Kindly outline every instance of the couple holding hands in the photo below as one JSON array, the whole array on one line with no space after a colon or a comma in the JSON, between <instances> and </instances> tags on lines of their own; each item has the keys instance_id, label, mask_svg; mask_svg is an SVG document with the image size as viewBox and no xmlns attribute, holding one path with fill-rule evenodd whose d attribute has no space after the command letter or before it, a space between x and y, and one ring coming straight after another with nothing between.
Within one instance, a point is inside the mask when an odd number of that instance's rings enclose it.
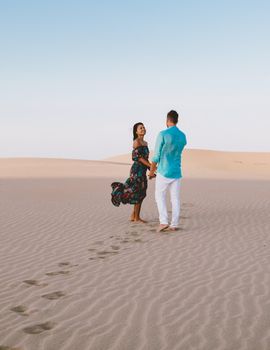
<instances>
[{"instance_id":1,"label":"couple holding hands","mask_svg":"<svg viewBox=\"0 0 270 350\"><path fill-rule=\"evenodd\" d=\"M172 109L167 115L166 124L167 128L159 133L157 138L153 157L151 164L149 161L149 152L148 145L144 138L146 131L144 124L140 122L135 124L133 128L133 147L132 156L133 164L130 171L130 176L125 183L115 182L111 184L112 188L111 202L116 206L129 203L134 205L133 211L131 215L131 221L145 223L145 222L140 216L142 202L146 196L147 186L147 177L146 172L149 170L148 176L150 180L156 177L155 192L155 198L158 208L160 225L157 229L158 233L165 230L175 231L179 227L180 213L180 184L182 175L181 170L181 155L186 143L186 135L176 126L178 122L178 113ZM172 217L169 223L166 201L166 195L169 190L172 207Z\"/></svg>"}]
</instances>

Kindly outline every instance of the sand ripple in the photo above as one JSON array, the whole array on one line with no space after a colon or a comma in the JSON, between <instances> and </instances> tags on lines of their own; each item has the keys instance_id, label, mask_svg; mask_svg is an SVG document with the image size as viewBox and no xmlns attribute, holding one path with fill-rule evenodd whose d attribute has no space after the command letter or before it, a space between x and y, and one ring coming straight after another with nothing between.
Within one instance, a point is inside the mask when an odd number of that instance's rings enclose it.
<instances>
[{"instance_id":1,"label":"sand ripple","mask_svg":"<svg viewBox=\"0 0 270 350\"><path fill-rule=\"evenodd\" d=\"M143 208L144 216L149 222L145 225L128 222L130 207L115 208L110 204L109 191L110 180L64 179L34 180L1 180L1 195L0 210L1 227L0 264L1 268L0 311L0 349L45 350L104 350L190 350L269 350L270 346L270 277L269 232L270 182L187 180L183 181L181 230L174 233L156 233L157 215L153 199L153 183L150 183L149 194Z\"/></svg>"}]
</instances>

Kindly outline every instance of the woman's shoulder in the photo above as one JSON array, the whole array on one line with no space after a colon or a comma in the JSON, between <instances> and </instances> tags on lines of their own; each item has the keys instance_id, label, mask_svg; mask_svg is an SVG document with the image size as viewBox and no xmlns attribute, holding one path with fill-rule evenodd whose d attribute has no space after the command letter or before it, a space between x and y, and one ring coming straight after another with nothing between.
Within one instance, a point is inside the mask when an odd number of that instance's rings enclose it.
<instances>
[{"instance_id":1,"label":"woman's shoulder","mask_svg":"<svg viewBox=\"0 0 270 350\"><path fill-rule=\"evenodd\" d=\"M148 146L148 143L145 141L142 142L137 139L135 139L133 143L133 149L137 149L136 148Z\"/></svg>"},{"instance_id":2,"label":"woman's shoulder","mask_svg":"<svg viewBox=\"0 0 270 350\"><path fill-rule=\"evenodd\" d=\"M140 143L136 138L133 142L133 149L135 149L139 147L140 145Z\"/></svg>"}]
</instances>

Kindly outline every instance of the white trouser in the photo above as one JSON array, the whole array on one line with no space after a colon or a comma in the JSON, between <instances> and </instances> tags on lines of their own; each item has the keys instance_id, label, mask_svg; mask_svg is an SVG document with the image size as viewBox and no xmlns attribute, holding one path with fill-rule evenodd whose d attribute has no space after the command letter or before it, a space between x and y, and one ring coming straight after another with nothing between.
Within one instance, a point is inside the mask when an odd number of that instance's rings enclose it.
<instances>
[{"instance_id":1,"label":"white trouser","mask_svg":"<svg viewBox=\"0 0 270 350\"><path fill-rule=\"evenodd\" d=\"M156 179L155 193L155 197L159 213L159 218L160 224L169 224L168 217L167 207L166 202L166 195L168 188L169 190L171 203L172 205L172 214L171 227L179 227L180 211L180 179L175 179L167 178L158 173Z\"/></svg>"}]
</instances>

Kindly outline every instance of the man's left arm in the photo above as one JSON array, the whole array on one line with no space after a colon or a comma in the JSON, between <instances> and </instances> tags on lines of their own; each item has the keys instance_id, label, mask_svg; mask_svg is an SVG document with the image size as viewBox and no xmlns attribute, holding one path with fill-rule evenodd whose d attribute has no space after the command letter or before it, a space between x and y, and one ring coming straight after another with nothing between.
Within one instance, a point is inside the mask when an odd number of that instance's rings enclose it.
<instances>
[{"instance_id":1,"label":"man's left arm","mask_svg":"<svg viewBox=\"0 0 270 350\"><path fill-rule=\"evenodd\" d=\"M149 179L151 179L155 177L156 176L155 174L157 167L157 163L152 161L149 174Z\"/></svg>"},{"instance_id":2,"label":"man's left arm","mask_svg":"<svg viewBox=\"0 0 270 350\"><path fill-rule=\"evenodd\" d=\"M157 169L157 165L160 161L160 158L162 149L164 142L163 137L161 132L160 132L157 138L155 147L154 156L153 156L150 170L149 175L149 179L151 179L155 177L155 172Z\"/></svg>"}]
</instances>

